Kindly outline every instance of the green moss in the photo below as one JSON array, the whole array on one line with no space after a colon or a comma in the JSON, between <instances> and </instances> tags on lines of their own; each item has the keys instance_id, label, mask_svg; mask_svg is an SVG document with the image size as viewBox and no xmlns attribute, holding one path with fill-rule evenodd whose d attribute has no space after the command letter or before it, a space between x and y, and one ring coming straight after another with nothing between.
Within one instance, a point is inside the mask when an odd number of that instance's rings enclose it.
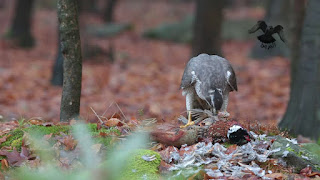
<instances>
[{"instance_id":1,"label":"green moss","mask_svg":"<svg viewBox=\"0 0 320 180\"><path fill-rule=\"evenodd\" d=\"M24 132L20 129L16 129L10 132L6 135L7 137L6 141L2 143L1 142L0 148L4 147L5 146L12 146L13 142L14 142L14 147L16 147L18 151L19 150L21 149L21 143L17 143L22 141L22 136L23 138Z\"/></svg>"},{"instance_id":2,"label":"green moss","mask_svg":"<svg viewBox=\"0 0 320 180\"><path fill-rule=\"evenodd\" d=\"M89 132L92 137L93 137L93 141L96 143L98 143L102 144L107 147L110 145L112 138L110 135L109 137L108 134L117 135L121 135L121 134L119 130L115 128L111 128L107 129L106 128L102 128L98 130L97 128L97 124L95 123L88 123L87 126ZM100 134L101 132L105 133L107 136L105 137L101 137Z\"/></svg>"},{"instance_id":3,"label":"green moss","mask_svg":"<svg viewBox=\"0 0 320 180\"><path fill-rule=\"evenodd\" d=\"M16 129L8 133L6 136L8 136L7 140L5 142L1 143L0 148L6 146L10 146L14 147L19 151L21 148L22 142L22 138L24 134L24 131L33 135L41 136L52 133L55 135L60 133L61 132L68 133L68 132L70 128L69 126L48 126L50 127L32 125L32 126L22 129Z\"/></svg>"},{"instance_id":4,"label":"green moss","mask_svg":"<svg viewBox=\"0 0 320 180\"><path fill-rule=\"evenodd\" d=\"M134 180L139 179L151 179L149 180L155 179L159 179L158 167L159 167L161 160L159 153L155 152L151 150L146 150L142 149L134 152L130 158L127 162L128 162L126 166L123 170L123 172L120 177L122 178L120 179L130 179ZM146 156L151 156L155 155L156 159L152 161L147 161L141 158L145 155Z\"/></svg>"},{"instance_id":5,"label":"green moss","mask_svg":"<svg viewBox=\"0 0 320 180\"><path fill-rule=\"evenodd\" d=\"M302 147L308 151L316 157L319 162L320 162L320 146L318 144L312 143L305 143L307 144L303 144Z\"/></svg>"},{"instance_id":6,"label":"green moss","mask_svg":"<svg viewBox=\"0 0 320 180\"><path fill-rule=\"evenodd\" d=\"M289 147L287 147L286 150L291 152L295 152L293 148Z\"/></svg>"},{"instance_id":7,"label":"green moss","mask_svg":"<svg viewBox=\"0 0 320 180\"><path fill-rule=\"evenodd\" d=\"M121 134L119 130L115 128L112 127L108 129L104 128L102 128L98 130L97 129L97 124L96 124L91 123L87 124L88 129L92 136L98 136L100 135L100 131L101 132L108 134L112 133L116 135L120 135Z\"/></svg>"},{"instance_id":8,"label":"green moss","mask_svg":"<svg viewBox=\"0 0 320 180\"><path fill-rule=\"evenodd\" d=\"M269 136L275 136L279 134L276 132L270 132L266 135Z\"/></svg>"},{"instance_id":9,"label":"green moss","mask_svg":"<svg viewBox=\"0 0 320 180\"><path fill-rule=\"evenodd\" d=\"M61 131L62 132L66 134L69 134L71 127L69 126L44 126L32 125L32 126L22 129L19 128L12 131L7 134L8 137L6 141L0 144L0 148L5 146L9 146L16 147L17 151L21 149L22 142L22 138L24 134L24 132L26 132L33 136L37 136L41 137L52 133L54 135L59 135ZM102 128L99 130L97 130L97 124L92 123L88 123L87 126L90 133L94 138L95 143L100 143L106 146L109 146L112 139L113 138L108 136L106 137L102 137L99 135L101 131L107 134L121 135L119 134L121 134L119 130L115 128L112 128L108 129Z\"/></svg>"},{"instance_id":10,"label":"green moss","mask_svg":"<svg viewBox=\"0 0 320 180\"><path fill-rule=\"evenodd\" d=\"M98 132L97 128L97 124L93 123L89 123L88 122L87 127L90 133L91 132Z\"/></svg>"},{"instance_id":11,"label":"green moss","mask_svg":"<svg viewBox=\"0 0 320 180\"><path fill-rule=\"evenodd\" d=\"M228 142L224 142L226 143L223 143L224 147L228 148L229 147L232 145L234 145Z\"/></svg>"},{"instance_id":12,"label":"green moss","mask_svg":"<svg viewBox=\"0 0 320 180\"><path fill-rule=\"evenodd\" d=\"M22 138L18 138L20 139L13 140L11 144L12 147L16 147L15 148L20 150L22 145Z\"/></svg>"},{"instance_id":13,"label":"green moss","mask_svg":"<svg viewBox=\"0 0 320 180\"><path fill-rule=\"evenodd\" d=\"M68 134L70 129L70 126L41 126L33 125L29 127L24 129L27 132L32 135L41 136L39 137L49 134L57 135L61 132Z\"/></svg>"}]
</instances>

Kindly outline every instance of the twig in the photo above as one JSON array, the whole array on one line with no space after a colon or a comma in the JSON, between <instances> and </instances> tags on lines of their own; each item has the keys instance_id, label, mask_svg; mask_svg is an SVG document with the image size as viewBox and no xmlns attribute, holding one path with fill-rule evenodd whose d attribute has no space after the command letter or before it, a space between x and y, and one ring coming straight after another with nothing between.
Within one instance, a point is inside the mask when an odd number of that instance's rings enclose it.
<instances>
[{"instance_id":1,"label":"twig","mask_svg":"<svg viewBox=\"0 0 320 180\"><path fill-rule=\"evenodd\" d=\"M117 102L115 102L116 105L125 119L126 121L127 123L128 121L126 117L123 112L119 106Z\"/></svg>"},{"instance_id":2,"label":"twig","mask_svg":"<svg viewBox=\"0 0 320 180\"><path fill-rule=\"evenodd\" d=\"M98 115L93 109L91 106L90 108L99 120L102 125L105 124L103 122Z\"/></svg>"},{"instance_id":3,"label":"twig","mask_svg":"<svg viewBox=\"0 0 320 180\"><path fill-rule=\"evenodd\" d=\"M111 106L112 106L114 102L114 100L104 112L102 115L103 116L104 116Z\"/></svg>"}]
</instances>

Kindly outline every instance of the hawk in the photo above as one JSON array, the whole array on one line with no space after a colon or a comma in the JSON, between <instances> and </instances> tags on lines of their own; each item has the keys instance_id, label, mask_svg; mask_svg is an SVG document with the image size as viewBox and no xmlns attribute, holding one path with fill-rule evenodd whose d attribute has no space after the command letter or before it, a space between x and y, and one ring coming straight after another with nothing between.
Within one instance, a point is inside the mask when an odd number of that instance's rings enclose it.
<instances>
[{"instance_id":1,"label":"hawk","mask_svg":"<svg viewBox=\"0 0 320 180\"><path fill-rule=\"evenodd\" d=\"M274 26L276 27L270 26L266 26L268 25L264 22L266 21L258 21L256 25L255 25L249 30L248 31L250 34L255 32L260 29L265 33L257 37L260 42L262 42L261 47L270 48L272 48L276 46L274 42L277 40L272 36L272 35L276 33L278 34L280 38L284 43L286 42L284 34L283 27L280 25ZM272 44L270 45L264 45L266 44Z\"/></svg>"},{"instance_id":2,"label":"hawk","mask_svg":"<svg viewBox=\"0 0 320 180\"><path fill-rule=\"evenodd\" d=\"M210 110L215 116L219 110L226 118L230 115L227 111L228 99L229 92L233 91L237 91L237 85L236 76L232 67L228 60L216 55L201 54L196 57L191 58L187 64L184 71L181 82L180 89L182 89L182 95L186 97L186 107L188 115L188 123L182 127L193 125L191 113L193 109Z\"/></svg>"}]
</instances>

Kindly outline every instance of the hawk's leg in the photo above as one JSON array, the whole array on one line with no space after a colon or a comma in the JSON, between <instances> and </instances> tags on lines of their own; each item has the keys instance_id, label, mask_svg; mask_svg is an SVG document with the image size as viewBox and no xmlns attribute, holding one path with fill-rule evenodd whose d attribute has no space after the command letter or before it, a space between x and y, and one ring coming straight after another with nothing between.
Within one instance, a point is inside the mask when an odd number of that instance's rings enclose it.
<instances>
[{"instance_id":1,"label":"hawk's leg","mask_svg":"<svg viewBox=\"0 0 320 180\"><path fill-rule=\"evenodd\" d=\"M231 115L227 112L228 100L229 93L226 93L223 97L223 103L221 109L219 113L219 116L225 117L229 117Z\"/></svg>"},{"instance_id":2,"label":"hawk's leg","mask_svg":"<svg viewBox=\"0 0 320 180\"><path fill-rule=\"evenodd\" d=\"M184 128L195 124L194 123L192 120L191 110L193 109L193 103L195 99L194 100L194 96L193 93L187 93L186 96L186 107L188 116L188 120L187 124L183 125L185 126L180 126L180 128Z\"/></svg>"}]
</instances>

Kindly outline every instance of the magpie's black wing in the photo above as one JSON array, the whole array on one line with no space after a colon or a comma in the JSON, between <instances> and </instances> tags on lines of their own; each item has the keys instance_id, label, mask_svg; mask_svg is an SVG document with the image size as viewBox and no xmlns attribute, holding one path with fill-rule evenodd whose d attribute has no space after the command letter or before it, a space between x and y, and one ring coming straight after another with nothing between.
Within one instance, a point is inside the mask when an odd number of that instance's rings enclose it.
<instances>
[{"instance_id":1,"label":"magpie's black wing","mask_svg":"<svg viewBox=\"0 0 320 180\"><path fill-rule=\"evenodd\" d=\"M281 25L277 25L273 30L273 33L277 33L282 41L285 42L286 42L286 41L283 29L284 29Z\"/></svg>"},{"instance_id":2,"label":"magpie's black wing","mask_svg":"<svg viewBox=\"0 0 320 180\"><path fill-rule=\"evenodd\" d=\"M263 21L258 21L256 25L255 25L250 29L248 31L249 33L253 33L260 29L265 33L267 28L267 24Z\"/></svg>"}]
</instances>

